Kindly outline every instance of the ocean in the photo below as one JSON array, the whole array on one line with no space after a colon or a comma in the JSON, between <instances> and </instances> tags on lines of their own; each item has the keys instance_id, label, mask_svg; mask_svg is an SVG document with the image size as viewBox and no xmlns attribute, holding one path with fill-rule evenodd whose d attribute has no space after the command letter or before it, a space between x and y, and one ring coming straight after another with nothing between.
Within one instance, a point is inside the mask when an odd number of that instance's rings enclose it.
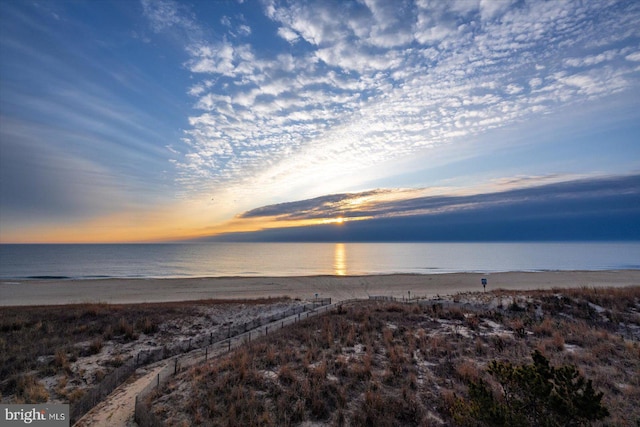
<instances>
[{"instance_id":1,"label":"ocean","mask_svg":"<svg viewBox=\"0 0 640 427\"><path fill-rule=\"evenodd\" d=\"M466 272L640 269L640 242L576 243L544 243L222 243L43 245L0 245L0 280L45 279L153 278L253 276L363 275L401 273L424 274Z\"/></svg>"}]
</instances>

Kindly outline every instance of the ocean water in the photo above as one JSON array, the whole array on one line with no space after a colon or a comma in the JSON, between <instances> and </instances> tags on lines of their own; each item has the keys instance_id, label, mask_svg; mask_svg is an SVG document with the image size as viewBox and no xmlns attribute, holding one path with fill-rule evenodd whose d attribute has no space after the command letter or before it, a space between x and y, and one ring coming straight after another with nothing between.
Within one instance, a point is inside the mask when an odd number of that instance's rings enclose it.
<instances>
[{"instance_id":1,"label":"ocean water","mask_svg":"<svg viewBox=\"0 0 640 427\"><path fill-rule=\"evenodd\" d=\"M186 277L351 275L403 273L426 274L430 273L575 270L640 269L640 242L608 243L226 243L136 244L58 245L0 245L0 279L34 279L163 278Z\"/></svg>"}]
</instances>

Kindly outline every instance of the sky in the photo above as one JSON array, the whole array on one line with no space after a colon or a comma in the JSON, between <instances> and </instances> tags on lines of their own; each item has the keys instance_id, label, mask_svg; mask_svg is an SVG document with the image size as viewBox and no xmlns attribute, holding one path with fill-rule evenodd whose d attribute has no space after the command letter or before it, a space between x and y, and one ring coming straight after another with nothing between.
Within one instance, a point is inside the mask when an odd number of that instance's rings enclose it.
<instances>
[{"instance_id":1,"label":"sky","mask_svg":"<svg viewBox=\"0 0 640 427\"><path fill-rule=\"evenodd\" d=\"M640 240L640 1L415 0L303 1L43 0L9 0L0 3L0 243L177 241L182 239L387 241L400 240Z\"/></svg>"}]
</instances>

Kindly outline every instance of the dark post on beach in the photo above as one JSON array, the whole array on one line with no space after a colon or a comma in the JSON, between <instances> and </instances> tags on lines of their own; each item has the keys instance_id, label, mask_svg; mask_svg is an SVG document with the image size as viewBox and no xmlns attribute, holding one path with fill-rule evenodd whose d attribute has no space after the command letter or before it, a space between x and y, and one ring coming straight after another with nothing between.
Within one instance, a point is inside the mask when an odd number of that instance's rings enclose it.
<instances>
[{"instance_id":1,"label":"dark post on beach","mask_svg":"<svg viewBox=\"0 0 640 427\"><path fill-rule=\"evenodd\" d=\"M483 288L484 291L486 292L487 279L486 278L482 278L481 281Z\"/></svg>"}]
</instances>

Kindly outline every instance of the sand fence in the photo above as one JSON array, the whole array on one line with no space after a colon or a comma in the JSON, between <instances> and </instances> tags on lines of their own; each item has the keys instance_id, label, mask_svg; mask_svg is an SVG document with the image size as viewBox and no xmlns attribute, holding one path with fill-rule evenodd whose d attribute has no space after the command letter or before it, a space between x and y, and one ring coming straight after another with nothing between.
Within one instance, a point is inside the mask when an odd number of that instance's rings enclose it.
<instances>
[{"instance_id":1,"label":"sand fence","mask_svg":"<svg viewBox=\"0 0 640 427\"><path fill-rule=\"evenodd\" d=\"M251 338L275 329L279 322L281 327L303 318L311 313L315 313L320 307L328 307L331 303L331 299L317 299L309 303L267 316L262 316L241 324L230 326L215 333L201 334L191 338L178 340L171 345L166 345L160 348L140 351L132 358L109 374L97 385L87 391L81 399L71 405L70 412L71 423L75 423L129 378L140 367L164 360L168 361L167 366L158 375L155 382L159 385L166 381L170 376L189 366L209 357L225 348L229 351ZM150 383L144 390L142 394L147 395L153 388L154 383Z\"/></svg>"},{"instance_id":2,"label":"sand fence","mask_svg":"<svg viewBox=\"0 0 640 427\"><path fill-rule=\"evenodd\" d=\"M246 324L245 332L232 335L185 354L171 358L166 365L155 377L136 397L134 418L139 427L164 427L164 423L154 415L149 406L149 397L157 391L174 376L192 366L205 362L210 358L216 357L225 354L242 345L250 343L252 339L264 336L305 319L323 313L327 313L332 307L331 298L316 300L312 303L284 312L282 317L272 316L266 319L257 319Z\"/></svg>"}]
</instances>

